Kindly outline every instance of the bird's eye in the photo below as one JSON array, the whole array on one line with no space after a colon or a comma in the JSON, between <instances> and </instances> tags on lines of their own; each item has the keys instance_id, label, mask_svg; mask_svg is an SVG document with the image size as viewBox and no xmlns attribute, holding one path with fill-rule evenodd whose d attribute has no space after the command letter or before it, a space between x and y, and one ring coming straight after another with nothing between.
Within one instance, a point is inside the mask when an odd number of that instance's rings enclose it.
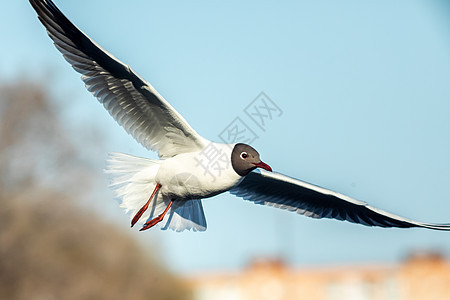
<instances>
[{"instance_id":1,"label":"bird's eye","mask_svg":"<svg viewBox=\"0 0 450 300\"><path fill-rule=\"evenodd\" d=\"M240 155L240 156L242 159L246 159L248 156L247 152L242 152Z\"/></svg>"}]
</instances>

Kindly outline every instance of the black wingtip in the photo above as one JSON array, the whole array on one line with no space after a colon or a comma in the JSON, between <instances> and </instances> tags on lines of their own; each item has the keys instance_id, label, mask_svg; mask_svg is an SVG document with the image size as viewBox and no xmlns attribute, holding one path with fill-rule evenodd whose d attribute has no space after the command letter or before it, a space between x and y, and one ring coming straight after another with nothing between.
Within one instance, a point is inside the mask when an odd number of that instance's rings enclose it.
<instances>
[{"instance_id":1,"label":"black wingtip","mask_svg":"<svg viewBox=\"0 0 450 300\"><path fill-rule=\"evenodd\" d=\"M52 22L58 25L63 31L70 39L79 39L82 34L79 30L59 9L51 0L28 0L37 13L39 19L44 26L48 29L53 27Z\"/></svg>"},{"instance_id":2,"label":"black wingtip","mask_svg":"<svg viewBox=\"0 0 450 300\"><path fill-rule=\"evenodd\" d=\"M117 60L95 43L71 22L58 8L51 0L29 0L32 6L38 14L38 18L47 30L48 31L57 31L62 34L72 42L78 50L82 52L95 62L118 78L126 78L130 80L138 90L142 86L143 82L137 75L130 71L128 67ZM50 33L50 37L53 38Z\"/></svg>"}]
</instances>

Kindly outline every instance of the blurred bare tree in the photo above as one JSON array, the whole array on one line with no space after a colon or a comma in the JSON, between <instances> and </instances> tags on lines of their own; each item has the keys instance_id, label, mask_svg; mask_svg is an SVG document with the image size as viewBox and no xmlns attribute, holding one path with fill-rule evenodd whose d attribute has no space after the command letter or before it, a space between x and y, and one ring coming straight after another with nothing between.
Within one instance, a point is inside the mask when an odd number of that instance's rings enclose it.
<instances>
[{"instance_id":1,"label":"blurred bare tree","mask_svg":"<svg viewBox=\"0 0 450 300\"><path fill-rule=\"evenodd\" d=\"M45 87L28 81L0 85L0 299L188 299L189 294L175 277L171 275L160 265L156 263L128 236L83 210L73 199L86 196L83 191L89 182L89 168L77 153L75 146L57 113Z\"/></svg>"}]
</instances>

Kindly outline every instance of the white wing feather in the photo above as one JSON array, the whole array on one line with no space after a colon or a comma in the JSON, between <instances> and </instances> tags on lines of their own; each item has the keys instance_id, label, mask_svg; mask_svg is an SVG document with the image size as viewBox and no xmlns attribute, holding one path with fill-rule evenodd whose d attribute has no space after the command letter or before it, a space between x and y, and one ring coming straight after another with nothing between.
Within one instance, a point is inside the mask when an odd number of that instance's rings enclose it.
<instances>
[{"instance_id":1,"label":"white wing feather","mask_svg":"<svg viewBox=\"0 0 450 300\"><path fill-rule=\"evenodd\" d=\"M200 136L172 106L147 82L140 77L128 66L124 64L103 49L68 20L50 0L29 0L38 14L38 18L46 28L48 34L57 48L76 71L80 73L87 89L101 102L115 120L140 143L149 150L157 151L160 157L164 158L171 157L177 154L198 151L205 147L207 140Z\"/></svg>"}]
</instances>

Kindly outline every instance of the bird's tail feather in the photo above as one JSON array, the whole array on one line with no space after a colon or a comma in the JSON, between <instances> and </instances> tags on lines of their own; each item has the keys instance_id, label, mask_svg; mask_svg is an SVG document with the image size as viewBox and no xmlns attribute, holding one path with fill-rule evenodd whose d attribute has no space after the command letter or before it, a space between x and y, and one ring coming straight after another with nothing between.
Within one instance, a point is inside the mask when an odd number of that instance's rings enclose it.
<instances>
[{"instance_id":1,"label":"bird's tail feather","mask_svg":"<svg viewBox=\"0 0 450 300\"><path fill-rule=\"evenodd\" d=\"M145 158L137 157L121 153L111 153L108 155L105 173L109 175L110 182L110 186L116 198L120 201L121 205L132 218L148 200L156 186L155 178L160 166L160 161ZM203 211L202 204L200 199L184 200L175 201L167 213L163 221L159 224L163 230L170 229L177 231L189 230L198 231L202 231L206 230L206 221ZM142 216L138 222L142 224L143 222L154 218L164 211L171 199L164 197L157 192L151 202L147 210Z\"/></svg>"}]
</instances>

